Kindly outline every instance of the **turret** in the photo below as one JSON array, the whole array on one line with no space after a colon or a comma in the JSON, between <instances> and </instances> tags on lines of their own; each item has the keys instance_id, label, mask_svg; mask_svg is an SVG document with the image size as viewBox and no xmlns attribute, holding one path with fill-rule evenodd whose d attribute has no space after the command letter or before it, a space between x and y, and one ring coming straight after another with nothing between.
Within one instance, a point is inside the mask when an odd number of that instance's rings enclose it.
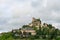
<instances>
[{"instance_id":1,"label":"turret","mask_svg":"<svg viewBox=\"0 0 60 40\"><path fill-rule=\"evenodd\" d=\"M37 21L36 20L33 16L32 21L33 22Z\"/></svg>"},{"instance_id":2,"label":"turret","mask_svg":"<svg viewBox=\"0 0 60 40\"><path fill-rule=\"evenodd\" d=\"M41 20L39 19L35 19L33 16L32 21L33 22L28 25L32 27L37 27L39 29L40 26L41 28Z\"/></svg>"}]
</instances>

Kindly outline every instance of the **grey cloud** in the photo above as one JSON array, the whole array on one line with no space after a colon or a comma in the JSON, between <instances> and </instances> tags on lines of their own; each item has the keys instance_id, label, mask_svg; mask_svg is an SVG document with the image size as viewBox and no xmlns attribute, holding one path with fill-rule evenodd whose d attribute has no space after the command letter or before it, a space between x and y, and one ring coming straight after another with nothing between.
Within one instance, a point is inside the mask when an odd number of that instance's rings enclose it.
<instances>
[{"instance_id":1,"label":"grey cloud","mask_svg":"<svg viewBox=\"0 0 60 40\"><path fill-rule=\"evenodd\" d=\"M0 26L0 29L9 30L14 28L20 28L22 25L27 24L31 22L31 19L32 17L41 18L42 22L50 23L58 27L58 28L60 28L59 26L60 26L59 24L60 24L60 0L49 0L47 1L47 6L45 7L43 6L44 3L43 2L44 0L37 0L37 1L29 0L29 1L26 0L16 0L13 2L13 1L10 1L10 3L12 2L13 4L14 2L18 4L18 3L21 4L21 3L19 3L19 2L23 2L23 3L30 2L31 3L31 8L32 8L32 10L29 10L29 12L26 13L23 12L17 15L17 16L13 16L13 17L7 17L7 18L4 16L3 19L0 18L1 20L0 20L0 24L1 26ZM10 9L10 7L9 8L7 8L8 11ZM28 6L28 7L26 6L28 8L30 9L30 7ZM13 6L11 4L8 5ZM19 7L18 5L15 5ZM3 26L1 24L4 24ZM4 9L5 12L5 9ZM28 10L28 9L25 9ZM6 12L9 13L9 12ZM20 1L18 2L18 1ZM17 1L17 2L16 1ZM24 1L24 2L23 2ZM30 4L29 5L30 5ZM11 15L10 15L11 16ZM58 26L57 25L58 25Z\"/></svg>"}]
</instances>

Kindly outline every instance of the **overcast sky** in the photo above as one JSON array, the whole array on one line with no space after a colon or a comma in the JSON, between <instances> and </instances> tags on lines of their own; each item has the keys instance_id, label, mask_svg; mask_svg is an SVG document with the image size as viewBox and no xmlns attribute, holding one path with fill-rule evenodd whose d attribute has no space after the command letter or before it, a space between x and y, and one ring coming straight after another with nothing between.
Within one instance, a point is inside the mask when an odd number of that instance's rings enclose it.
<instances>
[{"instance_id":1,"label":"overcast sky","mask_svg":"<svg viewBox=\"0 0 60 40\"><path fill-rule=\"evenodd\" d=\"M16 28L20 28L22 25L27 24L31 22L32 17L39 18L41 18L42 22L44 22L50 24L51 24L57 28L60 28L60 0L0 0L0 32L5 31L11 30Z\"/></svg>"}]
</instances>

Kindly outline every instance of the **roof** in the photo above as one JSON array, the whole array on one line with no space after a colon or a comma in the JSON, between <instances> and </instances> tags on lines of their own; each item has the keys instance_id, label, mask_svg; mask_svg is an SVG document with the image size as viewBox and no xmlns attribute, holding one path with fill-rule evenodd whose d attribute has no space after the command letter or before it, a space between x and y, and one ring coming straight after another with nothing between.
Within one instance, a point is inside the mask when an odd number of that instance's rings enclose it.
<instances>
[{"instance_id":1,"label":"roof","mask_svg":"<svg viewBox=\"0 0 60 40\"><path fill-rule=\"evenodd\" d=\"M20 30L33 30L33 28L29 27L25 27L27 28L23 28Z\"/></svg>"}]
</instances>

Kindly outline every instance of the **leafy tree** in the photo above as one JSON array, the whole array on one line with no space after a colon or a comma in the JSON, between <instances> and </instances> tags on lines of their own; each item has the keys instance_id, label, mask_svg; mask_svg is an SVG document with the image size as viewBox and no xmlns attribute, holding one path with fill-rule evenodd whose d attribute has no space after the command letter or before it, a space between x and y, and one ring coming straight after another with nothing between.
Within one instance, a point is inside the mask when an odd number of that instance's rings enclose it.
<instances>
[{"instance_id":1,"label":"leafy tree","mask_svg":"<svg viewBox=\"0 0 60 40\"><path fill-rule=\"evenodd\" d=\"M52 26L51 23L50 25L49 23L48 26L51 30Z\"/></svg>"},{"instance_id":2,"label":"leafy tree","mask_svg":"<svg viewBox=\"0 0 60 40\"><path fill-rule=\"evenodd\" d=\"M29 26L29 25L23 25L22 28L30 27Z\"/></svg>"}]
</instances>

